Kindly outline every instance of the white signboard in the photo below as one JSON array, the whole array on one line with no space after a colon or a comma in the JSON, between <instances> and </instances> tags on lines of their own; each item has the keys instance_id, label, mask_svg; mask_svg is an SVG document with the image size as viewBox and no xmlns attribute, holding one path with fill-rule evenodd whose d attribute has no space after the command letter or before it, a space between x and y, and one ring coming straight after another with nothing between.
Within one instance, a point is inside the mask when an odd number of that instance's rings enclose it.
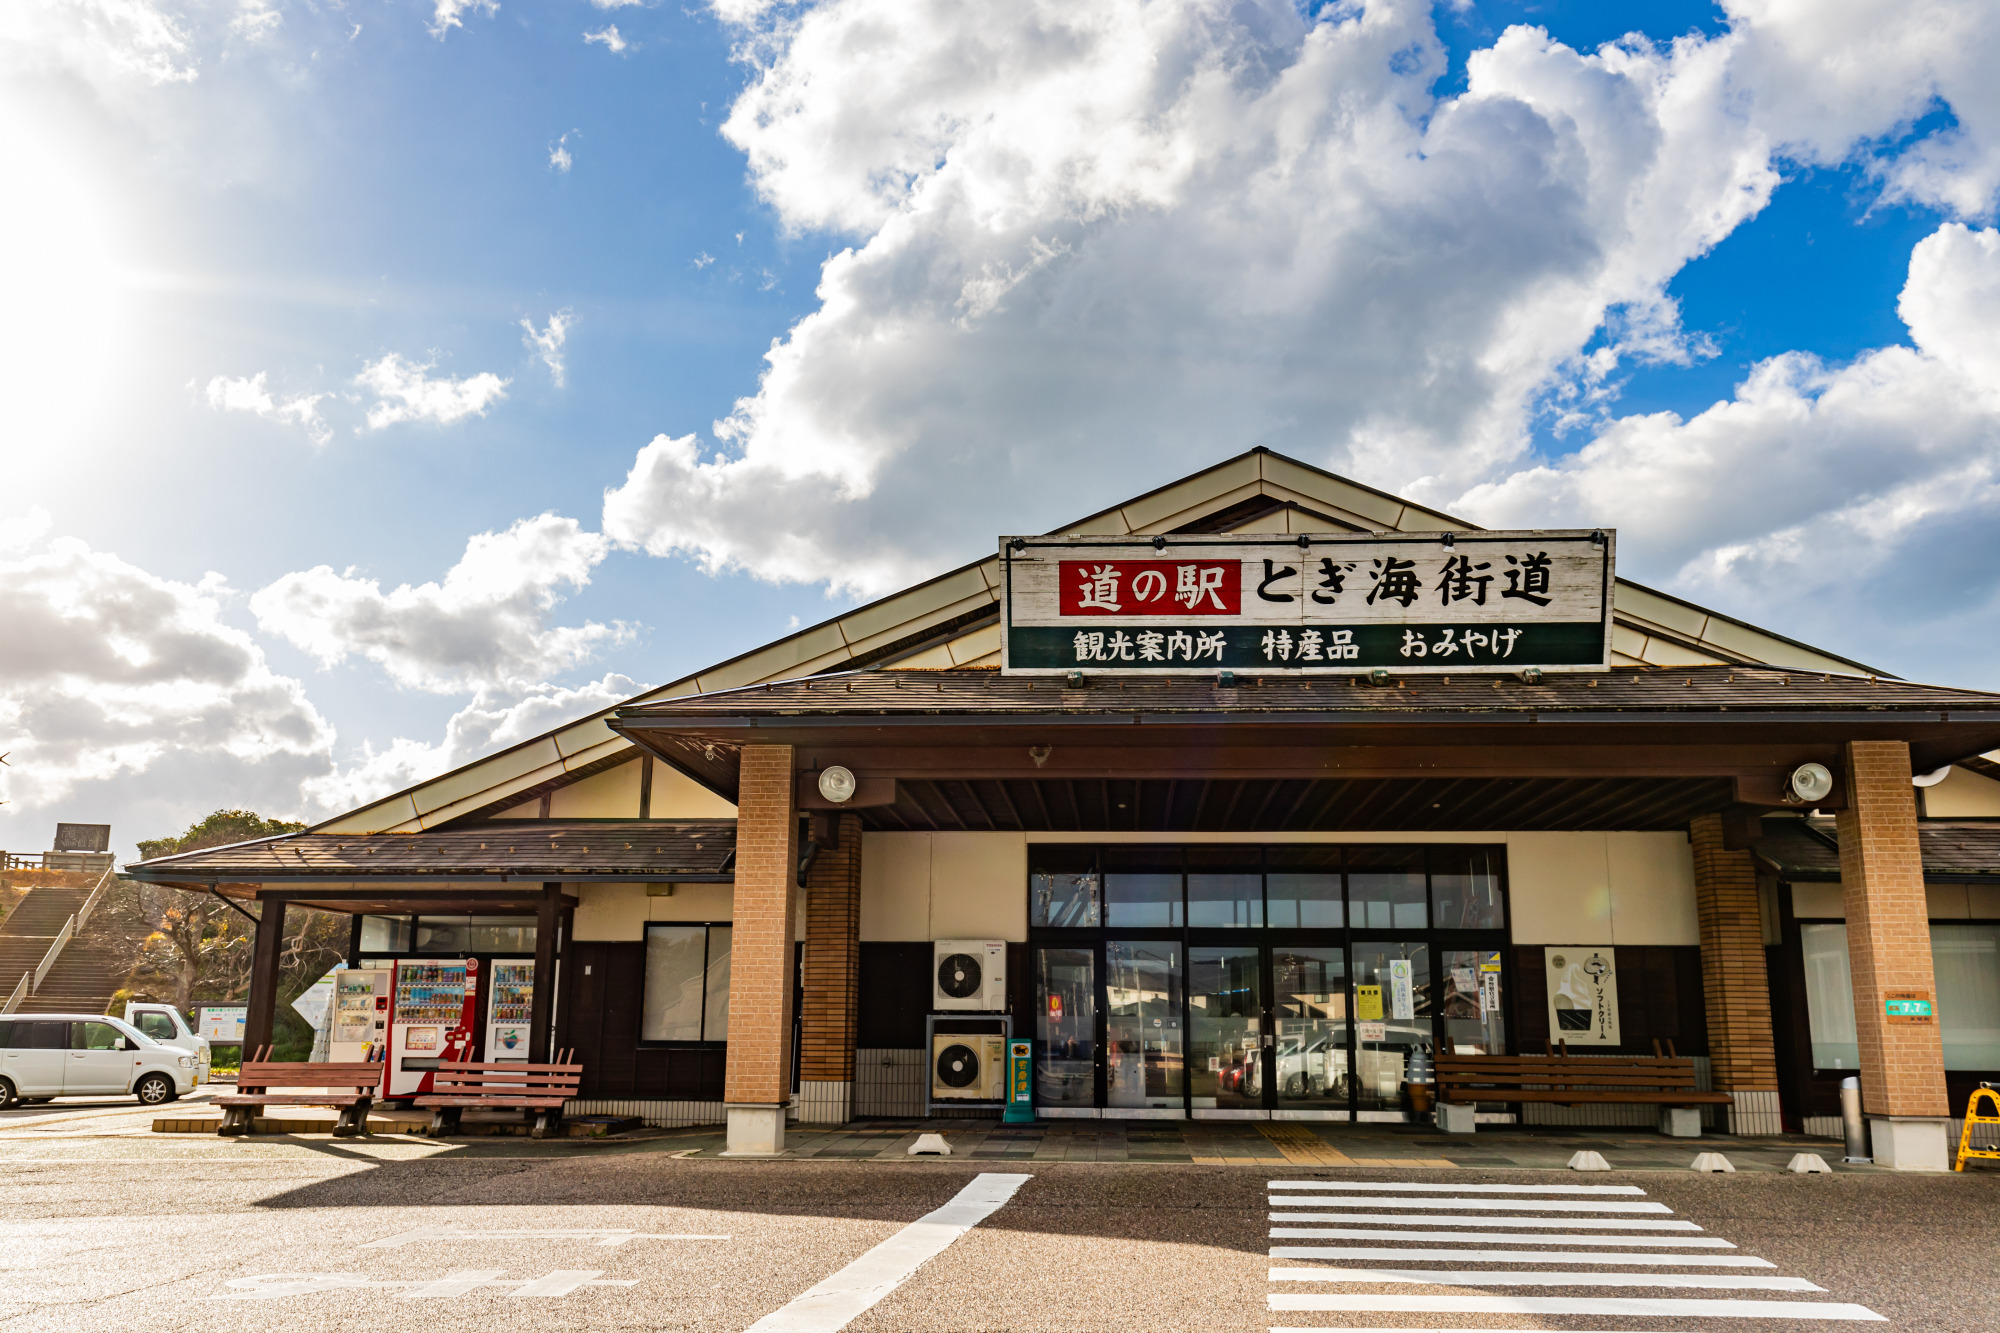
<instances>
[{"instance_id":1,"label":"white signboard","mask_svg":"<svg viewBox=\"0 0 2000 1333\"><path fill-rule=\"evenodd\" d=\"M334 973L330 972L292 1001L292 1007L316 1032L322 1027L334 989Z\"/></svg>"},{"instance_id":2,"label":"white signboard","mask_svg":"<svg viewBox=\"0 0 2000 1333\"><path fill-rule=\"evenodd\" d=\"M1401 1021L1413 1019L1413 974L1411 961L1407 959L1390 960L1389 967L1390 1019Z\"/></svg>"},{"instance_id":3,"label":"white signboard","mask_svg":"<svg viewBox=\"0 0 2000 1333\"><path fill-rule=\"evenodd\" d=\"M247 1005L206 1005L200 1009L199 1034L215 1044L240 1045L244 1040Z\"/></svg>"},{"instance_id":4,"label":"white signboard","mask_svg":"<svg viewBox=\"0 0 2000 1333\"><path fill-rule=\"evenodd\" d=\"M1230 670L1262 675L1332 673L1387 668L1400 674L1542 669L1604 669L1609 666L1615 533L1608 529L1463 533L1348 533L1236 536L1002 538L1003 671L1016 674L1162 674Z\"/></svg>"},{"instance_id":5,"label":"white signboard","mask_svg":"<svg viewBox=\"0 0 2000 1333\"><path fill-rule=\"evenodd\" d=\"M1572 1045L1617 1045L1621 1043L1615 953L1611 947L1585 946L1562 946L1545 948L1550 1042Z\"/></svg>"}]
</instances>

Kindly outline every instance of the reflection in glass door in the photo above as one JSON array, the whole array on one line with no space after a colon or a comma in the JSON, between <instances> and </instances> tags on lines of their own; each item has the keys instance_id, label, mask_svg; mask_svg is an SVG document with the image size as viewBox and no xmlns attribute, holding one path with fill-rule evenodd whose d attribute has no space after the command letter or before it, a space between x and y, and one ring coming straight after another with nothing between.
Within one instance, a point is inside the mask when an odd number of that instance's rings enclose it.
<instances>
[{"instance_id":1,"label":"reflection in glass door","mask_svg":"<svg viewBox=\"0 0 2000 1333\"><path fill-rule=\"evenodd\" d=\"M1500 952L1496 950L1462 950L1440 949L1442 985L1439 1006L1443 1029L1441 1040L1443 1049L1455 1055L1505 1054L1507 1050L1502 1009Z\"/></svg>"},{"instance_id":2,"label":"reflection in glass door","mask_svg":"<svg viewBox=\"0 0 2000 1333\"><path fill-rule=\"evenodd\" d=\"M1355 995L1357 1114L1362 1119L1397 1116L1409 1109L1404 1091L1410 1057L1421 1050L1427 1059L1432 1045L1431 982L1428 946L1422 943L1389 943L1366 941L1353 944Z\"/></svg>"},{"instance_id":3,"label":"reflection in glass door","mask_svg":"<svg viewBox=\"0 0 2000 1333\"><path fill-rule=\"evenodd\" d=\"M1262 1028L1263 1010L1259 950L1253 947L1194 947L1189 949L1190 1082L1191 1106L1194 1110L1261 1108L1263 1082Z\"/></svg>"},{"instance_id":4,"label":"reflection in glass door","mask_svg":"<svg viewBox=\"0 0 2000 1333\"><path fill-rule=\"evenodd\" d=\"M1038 1004L1035 1079L1035 1099L1039 1106L1093 1108L1096 1098L1095 1056L1096 998L1094 950L1088 948L1039 947L1035 952Z\"/></svg>"},{"instance_id":5,"label":"reflection in glass door","mask_svg":"<svg viewBox=\"0 0 2000 1333\"><path fill-rule=\"evenodd\" d=\"M1186 1094L1182 1021L1182 947L1177 941L1108 941L1105 946L1106 970L1107 1107L1120 1108L1155 1108L1182 1113Z\"/></svg>"},{"instance_id":6,"label":"reflection in glass door","mask_svg":"<svg viewBox=\"0 0 2000 1333\"><path fill-rule=\"evenodd\" d=\"M1342 948L1276 947L1272 950L1276 1099L1279 1109L1324 1112L1324 1118L1346 1118L1351 1084L1349 1057L1345 956Z\"/></svg>"}]
</instances>

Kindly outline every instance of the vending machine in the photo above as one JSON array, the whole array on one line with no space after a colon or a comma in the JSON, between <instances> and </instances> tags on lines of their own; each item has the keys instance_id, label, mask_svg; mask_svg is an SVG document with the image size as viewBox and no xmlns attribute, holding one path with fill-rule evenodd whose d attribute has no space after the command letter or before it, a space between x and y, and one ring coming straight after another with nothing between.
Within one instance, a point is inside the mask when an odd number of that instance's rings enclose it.
<instances>
[{"instance_id":1,"label":"vending machine","mask_svg":"<svg viewBox=\"0 0 2000 1333\"><path fill-rule=\"evenodd\" d=\"M485 1031L485 1058L490 1061L527 1060L529 1056L535 964L533 960L496 960L491 963L488 985L487 1021Z\"/></svg>"},{"instance_id":2,"label":"vending machine","mask_svg":"<svg viewBox=\"0 0 2000 1333\"><path fill-rule=\"evenodd\" d=\"M386 1055L391 1001L391 971L385 968L354 968L335 971L329 1039L328 1059L338 1062L383 1061Z\"/></svg>"},{"instance_id":3,"label":"vending machine","mask_svg":"<svg viewBox=\"0 0 2000 1333\"><path fill-rule=\"evenodd\" d=\"M392 1098L414 1097L431 1090L432 1075L440 1062L474 1059L477 1019L478 959L404 959L395 964L395 987L390 1018L389 1071L385 1095Z\"/></svg>"}]
</instances>

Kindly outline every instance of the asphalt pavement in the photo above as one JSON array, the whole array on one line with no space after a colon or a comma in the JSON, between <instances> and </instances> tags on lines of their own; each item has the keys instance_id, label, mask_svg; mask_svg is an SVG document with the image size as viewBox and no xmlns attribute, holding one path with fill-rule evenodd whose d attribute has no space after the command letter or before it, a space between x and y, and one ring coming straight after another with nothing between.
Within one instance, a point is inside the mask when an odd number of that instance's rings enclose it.
<instances>
[{"instance_id":1,"label":"asphalt pavement","mask_svg":"<svg viewBox=\"0 0 2000 1333\"><path fill-rule=\"evenodd\" d=\"M0 1121L0 1330L312 1328L370 1330L414 1322L426 1329L908 1330L1423 1328L1658 1330L1989 1330L2000 1326L2000 1177L1954 1176L1448 1169L1013 1160L722 1160L670 1133L619 1143L277 1137L250 1141L144 1134L127 1103L57 1105Z\"/></svg>"}]
</instances>

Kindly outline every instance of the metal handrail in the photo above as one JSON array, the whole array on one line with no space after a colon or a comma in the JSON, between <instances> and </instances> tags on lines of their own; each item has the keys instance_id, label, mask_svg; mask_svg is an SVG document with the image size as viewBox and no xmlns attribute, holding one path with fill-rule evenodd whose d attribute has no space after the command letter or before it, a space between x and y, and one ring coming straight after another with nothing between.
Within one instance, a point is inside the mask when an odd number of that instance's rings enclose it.
<instances>
[{"instance_id":1,"label":"metal handrail","mask_svg":"<svg viewBox=\"0 0 2000 1333\"><path fill-rule=\"evenodd\" d=\"M20 980L5 1003L4 1007L0 1007L0 1014L15 1012L27 993L30 977L30 973L24 972Z\"/></svg>"},{"instance_id":2,"label":"metal handrail","mask_svg":"<svg viewBox=\"0 0 2000 1333\"><path fill-rule=\"evenodd\" d=\"M73 914L58 934L33 974L31 993L38 993L40 985L60 954L63 948L75 932L76 918Z\"/></svg>"},{"instance_id":3,"label":"metal handrail","mask_svg":"<svg viewBox=\"0 0 2000 1333\"><path fill-rule=\"evenodd\" d=\"M115 874L115 864L107 867L100 879L74 917L76 925L79 930L85 927L95 907L99 902Z\"/></svg>"}]
</instances>

